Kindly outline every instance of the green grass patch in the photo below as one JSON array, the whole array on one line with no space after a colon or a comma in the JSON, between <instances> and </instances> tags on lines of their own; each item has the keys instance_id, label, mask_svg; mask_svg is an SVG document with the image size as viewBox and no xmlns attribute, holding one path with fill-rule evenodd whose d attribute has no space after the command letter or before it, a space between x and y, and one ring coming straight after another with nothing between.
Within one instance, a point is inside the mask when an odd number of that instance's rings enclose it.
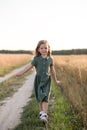
<instances>
[{"instance_id":1,"label":"green grass patch","mask_svg":"<svg viewBox=\"0 0 87 130\"><path fill-rule=\"evenodd\" d=\"M74 109L72 106L63 95L61 92L61 91L54 83L53 81L52 86L51 93L49 103L49 108L48 113L49 117L49 121L47 125L43 124L44 123L40 121L38 116L39 112L39 108L35 98L34 95L34 93L31 98L32 100L27 104L28 105L24 107L24 111L21 118L21 123L13 130L82 130L83 124L82 125L82 120L80 114L78 117L78 114Z\"/></svg>"},{"instance_id":2,"label":"green grass patch","mask_svg":"<svg viewBox=\"0 0 87 130\"><path fill-rule=\"evenodd\" d=\"M49 127L50 129L48 130L82 130L82 126L83 127L81 115L80 116L70 103L67 99L62 93L60 89L61 88L55 87L55 86L54 82L53 85L50 99L52 103L50 103L49 114L50 112L50 121L49 125L50 123ZM52 110L51 108L52 106Z\"/></svg>"}]
</instances>

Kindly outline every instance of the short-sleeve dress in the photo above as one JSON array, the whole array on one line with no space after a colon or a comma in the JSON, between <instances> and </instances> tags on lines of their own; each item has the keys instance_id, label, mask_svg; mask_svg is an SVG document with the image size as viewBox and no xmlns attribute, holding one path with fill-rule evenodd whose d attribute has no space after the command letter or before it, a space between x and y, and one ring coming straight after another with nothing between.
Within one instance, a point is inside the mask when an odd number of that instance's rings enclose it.
<instances>
[{"instance_id":1,"label":"short-sleeve dress","mask_svg":"<svg viewBox=\"0 0 87 130\"><path fill-rule=\"evenodd\" d=\"M49 57L44 58L41 56L35 56L32 61L31 63L34 67L35 65L36 73L34 82L35 94L36 98L38 102L44 102L42 101L48 102L50 90L51 82L50 67L51 66L53 65L53 58Z\"/></svg>"}]
</instances>

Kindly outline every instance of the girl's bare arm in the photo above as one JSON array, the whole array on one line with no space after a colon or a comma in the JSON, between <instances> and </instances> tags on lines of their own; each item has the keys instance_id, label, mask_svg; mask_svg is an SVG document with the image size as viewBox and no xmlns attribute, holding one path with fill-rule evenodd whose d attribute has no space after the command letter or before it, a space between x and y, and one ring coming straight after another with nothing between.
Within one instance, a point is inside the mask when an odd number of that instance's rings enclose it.
<instances>
[{"instance_id":1,"label":"girl's bare arm","mask_svg":"<svg viewBox=\"0 0 87 130\"><path fill-rule=\"evenodd\" d=\"M51 66L50 68L53 78L57 84L60 84L60 82L61 81L57 80L56 72L54 66Z\"/></svg>"},{"instance_id":2,"label":"girl's bare arm","mask_svg":"<svg viewBox=\"0 0 87 130\"><path fill-rule=\"evenodd\" d=\"M27 67L16 75L17 77L21 76L25 73L29 71L29 70L34 66L30 63Z\"/></svg>"}]
</instances>

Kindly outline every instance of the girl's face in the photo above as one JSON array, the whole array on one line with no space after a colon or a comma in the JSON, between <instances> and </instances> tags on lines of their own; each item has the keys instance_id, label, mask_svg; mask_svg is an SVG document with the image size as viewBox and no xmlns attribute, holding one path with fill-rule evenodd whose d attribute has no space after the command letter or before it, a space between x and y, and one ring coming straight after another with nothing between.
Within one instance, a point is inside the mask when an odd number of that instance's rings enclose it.
<instances>
[{"instance_id":1,"label":"girl's face","mask_svg":"<svg viewBox=\"0 0 87 130\"><path fill-rule=\"evenodd\" d=\"M49 49L47 44L43 43L45 44L41 44L38 50L42 56L47 56L48 52L48 48Z\"/></svg>"}]
</instances>

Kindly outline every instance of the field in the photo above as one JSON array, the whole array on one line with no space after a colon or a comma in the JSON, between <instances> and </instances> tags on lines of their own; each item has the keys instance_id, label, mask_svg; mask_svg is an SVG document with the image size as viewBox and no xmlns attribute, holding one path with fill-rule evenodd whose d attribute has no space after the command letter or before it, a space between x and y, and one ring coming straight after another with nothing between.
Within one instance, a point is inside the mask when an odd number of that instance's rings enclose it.
<instances>
[{"instance_id":1,"label":"field","mask_svg":"<svg viewBox=\"0 0 87 130\"><path fill-rule=\"evenodd\" d=\"M0 54L0 76L3 76L11 71L17 67L21 66L29 62L32 56L33 55L23 54L24 55L20 54Z\"/></svg>"},{"instance_id":2,"label":"field","mask_svg":"<svg viewBox=\"0 0 87 130\"><path fill-rule=\"evenodd\" d=\"M62 83L62 88L61 86L62 91L67 97L73 105L78 111L78 112L82 114L83 118L84 126L85 124L87 128L87 55L71 55L69 56L54 56L55 62L56 65L55 65L57 73L58 78L60 79Z\"/></svg>"},{"instance_id":3,"label":"field","mask_svg":"<svg viewBox=\"0 0 87 130\"><path fill-rule=\"evenodd\" d=\"M58 79L61 81L61 91L67 98L71 103L77 111L77 115L81 114L83 119L84 126L87 128L87 55L71 55L67 56L53 56ZM14 55L8 54L0 54L0 77L5 75L5 74L10 72L10 71L27 63L32 59L32 55L28 55L12 54ZM2 94L2 92L6 92L5 90L3 91L2 89L1 93ZM15 81L16 83L17 85L17 81ZM56 115L58 113L57 111ZM10 86L9 84L8 86ZM4 93L3 95L5 95ZM0 96L2 97L2 95Z\"/></svg>"}]
</instances>

